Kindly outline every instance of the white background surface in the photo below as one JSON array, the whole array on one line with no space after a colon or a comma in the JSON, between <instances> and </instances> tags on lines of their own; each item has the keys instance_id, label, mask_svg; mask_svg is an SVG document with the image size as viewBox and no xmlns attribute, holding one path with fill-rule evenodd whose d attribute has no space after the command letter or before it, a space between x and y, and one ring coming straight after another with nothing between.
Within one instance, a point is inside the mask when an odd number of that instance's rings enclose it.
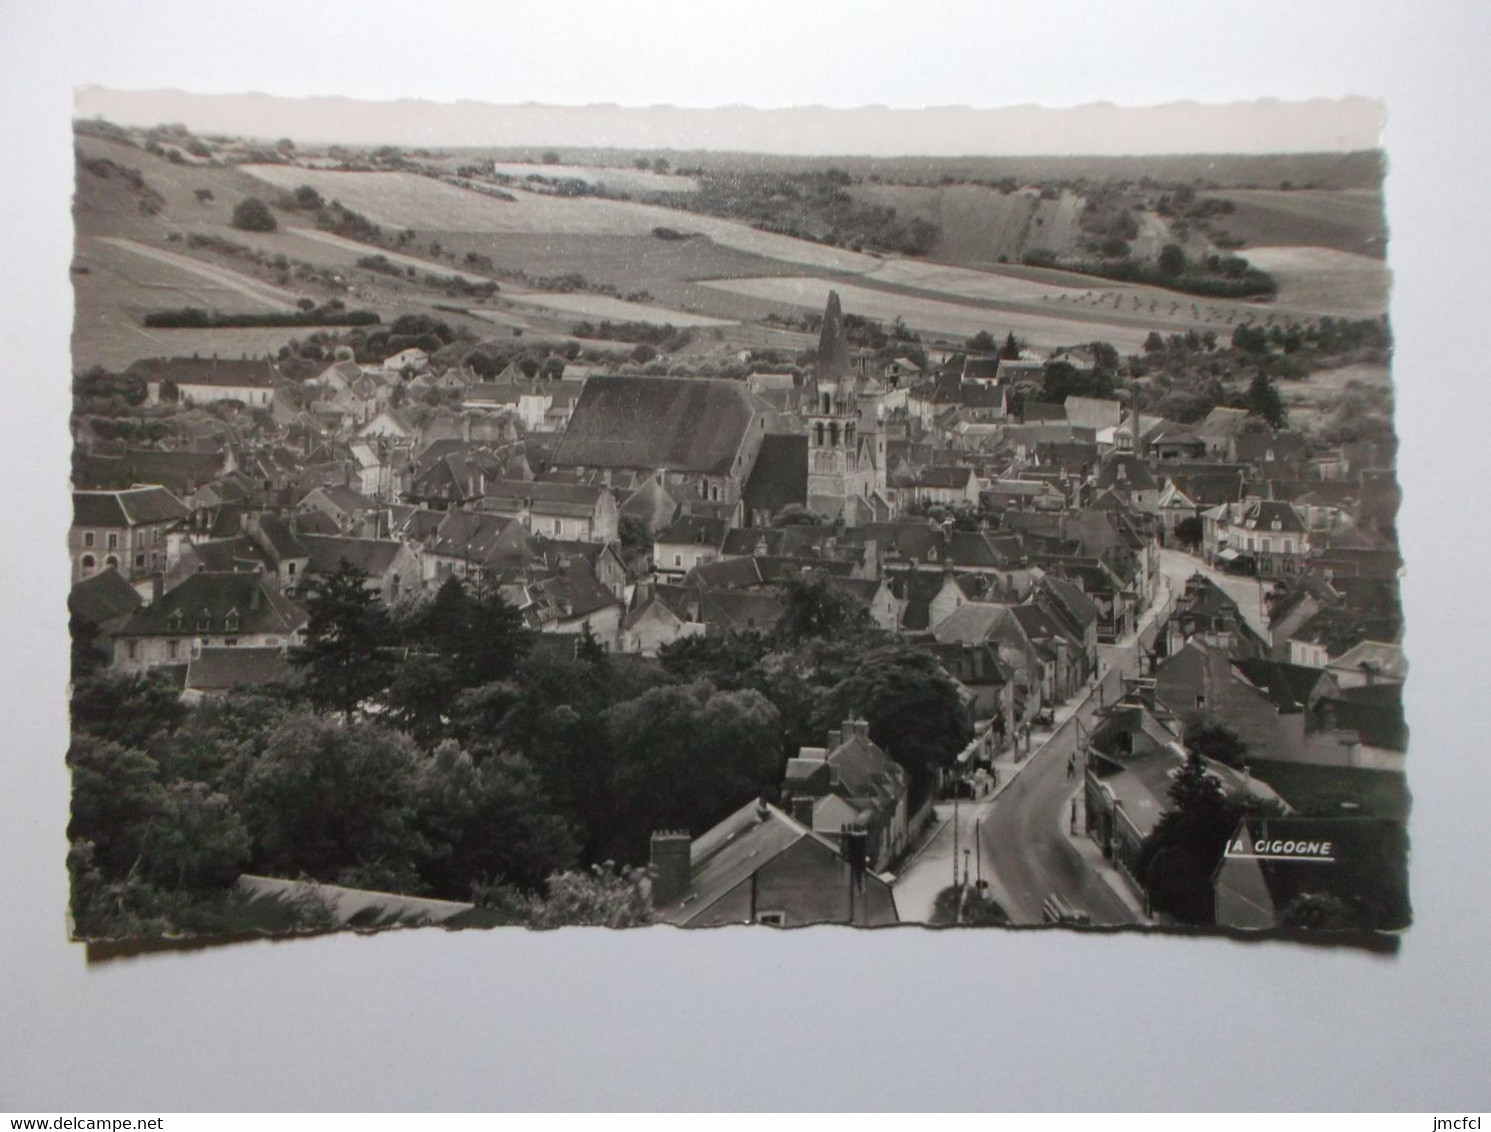
<instances>
[{"instance_id":1,"label":"white background surface","mask_svg":"<svg viewBox=\"0 0 1491 1132\"><path fill-rule=\"evenodd\" d=\"M833 3L506 5L437 3L19 4L0 5L0 112L4 515L0 859L6 915L0 931L0 1108L54 1112L333 1108L802 1107L1477 1109L1487 1107L1488 792L1486 619L1487 275L1487 9L1474 4L1244 3L837 4ZM1397 958L1217 940L914 931L419 933L249 945L91 966L64 940L66 577L71 87L80 85L630 105L1061 105L1366 95L1385 99L1400 428L1412 740L1414 926Z\"/></svg>"}]
</instances>

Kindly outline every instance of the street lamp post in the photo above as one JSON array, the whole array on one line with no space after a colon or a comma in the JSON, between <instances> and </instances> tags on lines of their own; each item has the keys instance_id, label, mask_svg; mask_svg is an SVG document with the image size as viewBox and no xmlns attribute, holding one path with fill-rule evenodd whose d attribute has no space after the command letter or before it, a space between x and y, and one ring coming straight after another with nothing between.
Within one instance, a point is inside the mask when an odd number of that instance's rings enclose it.
<instances>
[{"instance_id":1,"label":"street lamp post","mask_svg":"<svg viewBox=\"0 0 1491 1132\"><path fill-rule=\"evenodd\" d=\"M982 845L980 831L981 821L976 820L974 832L976 872L976 886L978 890L982 891L984 884L982 877Z\"/></svg>"},{"instance_id":2,"label":"street lamp post","mask_svg":"<svg viewBox=\"0 0 1491 1132\"><path fill-rule=\"evenodd\" d=\"M954 794L953 836L954 840L953 867L953 878L954 888L958 883L958 854L960 842L959 831L959 796L955 786Z\"/></svg>"}]
</instances>

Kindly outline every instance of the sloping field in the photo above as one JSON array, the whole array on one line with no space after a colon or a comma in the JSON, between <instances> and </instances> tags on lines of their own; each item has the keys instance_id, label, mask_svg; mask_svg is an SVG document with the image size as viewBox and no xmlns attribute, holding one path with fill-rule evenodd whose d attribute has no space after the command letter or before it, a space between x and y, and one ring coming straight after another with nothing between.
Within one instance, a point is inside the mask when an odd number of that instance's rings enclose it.
<instances>
[{"instance_id":1,"label":"sloping field","mask_svg":"<svg viewBox=\"0 0 1491 1132\"><path fill-rule=\"evenodd\" d=\"M1172 331L1179 327L1217 327L1267 314L1276 308L1260 304L1210 301L1154 287L1119 282L1052 269L1000 265L984 271L913 260L890 260L879 270L863 277L869 282L1006 305L1040 304L1043 313L1057 306L1083 318L1122 315L1127 320L1143 321L1147 328Z\"/></svg>"},{"instance_id":2,"label":"sloping field","mask_svg":"<svg viewBox=\"0 0 1491 1132\"><path fill-rule=\"evenodd\" d=\"M639 203L585 198L562 198L508 189L517 200L507 202L410 173L352 173L269 165L242 167L268 183L285 189L308 183L329 199L335 199L383 226L424 231L543 233L607 235L648 235L659 225L702 234L727 247L819 269L855 273L872 270L880 259L757 230L735 222Z\"/></svg>"},{"instance_id":3,"label":"sloping field","mask_svg":"<svg viewBox=\"0 0 1491 1132\"><path fill-rule=\"evenodd\" d=\"M1386 313L1391 279L1391 273L1383 261L1373 257L1353 254L1326 247L1259 247L1246 249L1246 258L1256 266L1274 275L1280 285L1276 305L1305 312L1357 318L1374 318Z\"/></svg>"},{"instance_id":4,"label":"sloping field","mask_svg":"<svg viewBox=\"0 0 1491 1132\"><path fill-rule=\"evenodd\" d=\"M270 255L279 254L327 268L351 268L358 259L382 250L352 241L339 240L336 244L330 241L339 239L310 228L281 226L276 231L267 233L242 231L224 223L201 223L190 229L193 233L217 237L232 243L241 244Z\"/></svg>"},{"instance_id":5,"label":"sloping field","mask_svg":"<svg viewBox=\"0 0 1491 1132\"><path fill-rule=\"evenodd\" d=\"M328 246L346 253L348 263L354 264L361 258L377 255L400 267L413 267L422 275L426 273L448 278L455 278L470 283L497 282L485 276L459 270L445 263L395 252L344 238L331 233L311 228L294 228L289 231L300 238Z\"/></svg>"},{"instance_id":6,"label":"sloping field","mask_svg":"<svg viewBox=\"0 0 1491 1132\"><path fill-rule=\"evenodd\" d=\"M75 324L72 339L73 367L80 371L98 365L115 372L123 370L135 361L147 358L196 355L226 358L274 356L292 338L303 337L307 331L294 328L169 329L144 328L117 314L97 311L86 325L81 318Z\"/></svg>"},{"instance_id":7,"label":"sloping field","mask_svg":"<svg viewBox=\"0 0 1491 1132\"><path fill-rule=\"evenodd\" d=\"M878 283L939 292L953 296L1005 302L1030 302L1091 289L1091 285L1082 279L1080 288L1035 281L995 270L983 271L920 260L897 259L886 261L879 269L863 277Z\"/></svg>"},{"instance_id":8,"label":"sloping field","mask_svg":"<svg viewBox=\"0 0 1491 1132\"><path fill-rule=\"evenodd\" d=\"M1025 241L1039 197L1032 189L1007 194L984 185L960 184L940 186L860 184L850 191L857 201L895 209L899 217L924 219L938 225L941 233L935 250L939 258L960 263L997 263L1001 256L1017 262L1025 250Z\"/></svg>"},{"instance_id":9,"label":"sloping field","mask_svg":"<svg viewBox=\"0 0 1491 1132\"><path fill-rule=\"evenodd\" d=\"M195 277L200 281L196 290L210 294L218 292L230 292L273 311L294 311L297 296L293 293L224 267L148 245L127 238L99 237L99 243L122 249Z\"/></svg>"},{"instance_id":10,"label":"sloping field","mask_svg":"<svg viewBox=\"0 0 1491 1132\"><path fill-rule=\"evenodd\" d=\"M192 305L209 306L231 313L253 313L284 308L278 301L264 301L242 289L211 280L163 256L145 255L145 246L123 239L79 236L73 263L88 270L72 275L80 318L102 309L137 321L150 310Z\"/></svg>"},{"instance_id":11,"label":"sloping field","mask_svg":"<svg viewBox=\"0 0 1491 1132\"><path fill-rule=\"evenodd\" d=\"M514 303L572 315L579 318L642 322L660 326L667 325L678 327L711 327L736 325L732 320L699 315L663 307L632 302L603 295L583 292L557 293L518 291L508 288L502 292L502 298Z\"/></svg>"},{"instance_id":12,"label":"sloping field","mask_svg":"<svg viewBox=\"0 0 1491 1132\"><path fill-rule=\"evenodd\" d=\"M1037 246L1060 255L1065 255L1075 250L1080 233L1078 225L1083 205L1082 197L1064 190L1057 200L1041 199L1038 203L1026 239L1024 251Z\"/></svg>"},{"instance_id":13,"label":"sloping field","mask_svg":"<svg viewBox=\"0 0 1491 1132\"><path fill-rule=\"evenodd\" d=\"M665 193L693 193L698 191L698 183L695 178L629 168L585 165L513 163L495 163L494 174L522 179L534 175L550 179L572 179L622 192Z\"/></svg>"},{"instance_id":14,"label":"sloping field","mask_svg":"<svg viewBox=\"0 0 1491 1132\"><path fill-rule=\"evenodd\" d=\"M153 227L189 231L208 223L227 224L238 201L263 189L259 183L239 168L201 165L177 165L127 144L90 137L76 138L77 151L85 158L104 158L139 171L149 187L159 193L164 202L162 213L151 220ZM85 169L79 169L77 207L81 222L89 223L91 232L101 220L109 234L117 234L111 226L115 221L128 221L139 209L119 196L118 177L102 178ZM213 194L210 200L198 200L198 190ZM296 180L289 187L293 188L304 181Z\"/></svg>"},{"instance_id":15,"label":"sloping field","mask_svg":"<svg viewBox=\"0 0 1491 1132\"><path fill-rule=\"evenodd\" d=\"M228 313L258 313L294 309L294 295L264 283L217 266L123 238L81 236L74 261L89 268L86 274L74 274L75 305L72 341L75 368L84 369L94 365L120 370L139 358L196 353L233 357L274 353L298 332L293 328L204 330L146 328L141 325L142 315L151 310L191 306L208 307Z\"/></svg>"},{"instance_id":16,"label":"sloping field","mask_svg":"<svg viewBox=\"0 0 1491 1132\"><path fill-rule=\"evenodd\" d=\"M1139 235L1129 242L1133 256L1138 259L1153 262L1157 259L1163 247L1168 243L1174 242L1169 225L1163 218L1152 212L1145 210L1138 210L1135 214Z\"/></svg>"},{"instance_id":17,"label":"sloping field","mask_svg":"<svg viewBox=\"0 0 1491 1132\"><path fill-rule=\"evenodd\" d=\"M1254 246L1302 246L1321 247L1381 258L1385 255L1387 232L1381 192L1366 190L1239 190L1212 194L1233 202L1236 212L1214 218L1213 229L1242 240L1249 254Z\"/></svg>"},{"instance_id":18,"label":"sloping field","mask_svg":"<svg viewBox=\"0 0 1491 1132\"><path fill-rule=\"evenodd\" d=\"M821 312L831 289L839 292L845 312L891 323L898 315L912 328L936 334L966 337L985 329L1000 337L1010 330L1037 347L1052 348L1097 340L1109 341L1124 353L1138 352L1149 331L1145 327L1111 322L1073 311L1075 317L1050 316L1019 310L995 310L879 290L813 277L780 277L708 281L708 287Z\"/></svg>"}]
</instances>

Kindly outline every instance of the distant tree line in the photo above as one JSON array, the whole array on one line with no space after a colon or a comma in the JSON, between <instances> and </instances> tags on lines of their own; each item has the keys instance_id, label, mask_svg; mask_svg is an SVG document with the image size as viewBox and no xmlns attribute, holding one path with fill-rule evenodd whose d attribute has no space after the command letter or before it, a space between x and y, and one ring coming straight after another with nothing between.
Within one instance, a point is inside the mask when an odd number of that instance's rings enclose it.
<instances>
[{"instance_id":1,"label":"distant tree line","mask_svg":"<svg viewBox=\"0 0 1491 1132\"><path fill-rule=\"evenodd\" d=\"M326 326L365 326L377 324L382 320L376 312L369 310L336 310L321 305L312 308L268 313L232 314L192 307L148 312L142 318L143 326L155 328L211 328Z\"/></svg>"},{"instance_id":2,"label":"distant tree line","mask_svg":"<svg viewBox=\"0 0 1491 1132\"><path fill-rule=\"evenodd\" d=\"M1165 245L1154 265L1132 257L1093 260L1062 256L1046 249L1033 248L1022 257L1022 262L1030 266L1053 267L1120 281L1138 283L1205 297L1218 298L1272 298L1277 292L1277 280L1270 274L1254 267L1241 257L1212 255L1198 261L1189 261L1178 244Z\"/></svg>"}]
</instances>

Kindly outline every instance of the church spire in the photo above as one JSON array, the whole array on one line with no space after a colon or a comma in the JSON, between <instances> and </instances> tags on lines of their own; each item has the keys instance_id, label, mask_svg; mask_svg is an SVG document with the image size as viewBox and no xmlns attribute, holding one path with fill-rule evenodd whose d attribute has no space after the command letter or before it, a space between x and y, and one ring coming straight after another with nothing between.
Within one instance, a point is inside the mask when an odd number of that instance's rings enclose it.
<instances>
[{"instance_id":1,"label":"church spire","mask_svg":"<svg viewBox=\"0 0 1491 1132\"><path fill-rule=\"evenodd\" d=\"M837 291L830 291L822 325L814 374L821 381L837 381L850 373L850 361L847 343L844 333L841 304Z\"/></svg>"}]
</instances>

